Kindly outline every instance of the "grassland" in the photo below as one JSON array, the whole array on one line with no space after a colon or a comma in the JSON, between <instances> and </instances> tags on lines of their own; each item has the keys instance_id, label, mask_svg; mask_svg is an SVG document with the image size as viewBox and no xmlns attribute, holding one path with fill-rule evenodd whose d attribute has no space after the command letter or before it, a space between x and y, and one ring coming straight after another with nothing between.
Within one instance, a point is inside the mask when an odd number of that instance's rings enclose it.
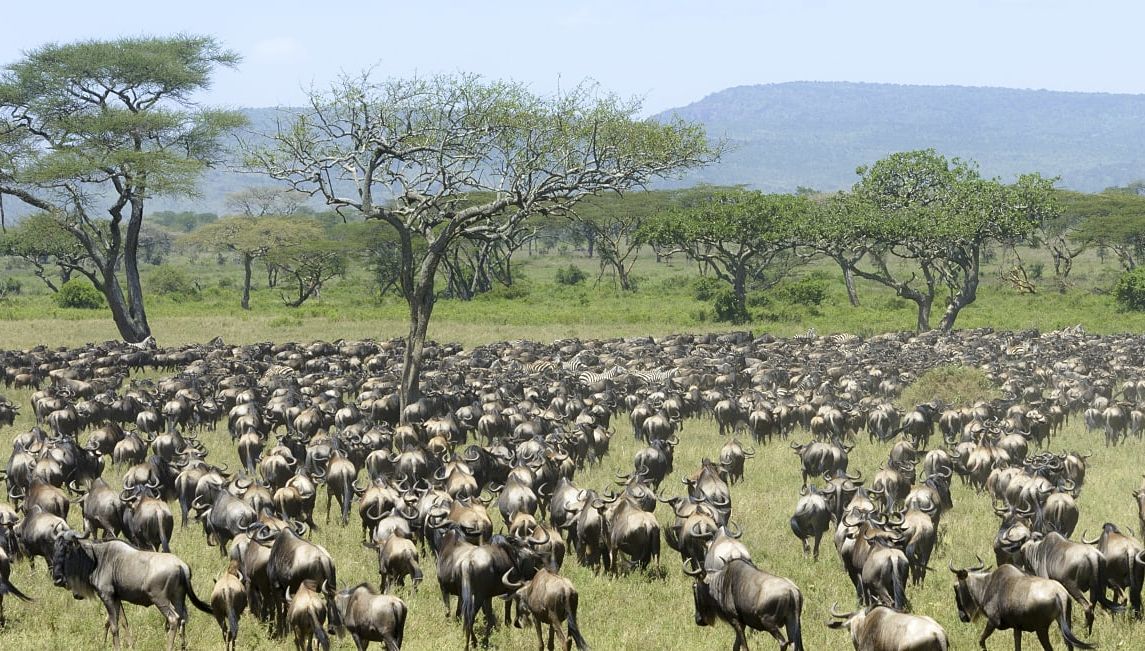
<instances>
[{"instance_id":1,"label":"grassland","mask_svg":"<svg viewBox=\"0 0 1145 651\"><path fill-rule=\"evenodd\" d=\"M826 299L818 306L794 305L775 297L754 307L754 321L742 326L712 323L710 304L694 299L690 287L696 271L681 261L660 265L646 258L638 264L639 291L623 294L607 284L563 287L553 283L555 268L578 263L595 279L596 262L575 256L525 257L521 269L523 292L501 293L468 302L443 300L437 307L429 336L470 346L496 340L526 338L545 342L566 337L602 337L743 328L785 335L803 331L868 333L913 327L914 306L875 286L859 285L863 307L850 308L840 285L832 282ZM204 265L183 259L174 263L196 270L197 297L154 297L149 304L153 328L162 344L203 341L219 334L229 343L398 336L405 332L405 306L399 300L372 298L362 271L327 286L321 299L294 311L283 307L275 290L257 289L250 313L239 313L235 267ZM798 497L799 463L784 441L762 448L748 466L745 481L733 487L734 518L744 528L744 539L761 567L794 580L805 595L804 628L807 649L850 649L846 636L823 625L832 602L849 609L855 603L852 589L828 541L818 564L804 558L786 523ZM690 580L681 573L678 557L665 547L660 570L611 579L566 562L564 570L581 592L581 628L594 649L719 649L729 647L733 636L729 627L701 628L693 624ZM1145 316L1118 313L1106 293L1116 274L1094 257L1078 262L1075 289L1060 295L1046 285L1035 295L1018 295L996 278L997 269L987 270L979 301L963 313L958 326L1048 330L1080 323L1093 332L1141 331ZM6 649L102 649L103 608L93 601L75 602L67 591L52 587L42 562L33 570L23 561L14 566L11 580L37 600L29 605L7 598L8 627L0 631L0 646ZM969 565L977 554L989 559L997 524L988 499L955 483L955 509L943 519L941 544L931 564L938 569L921 588L908 590L914 611L935 617L948 631L954 648L973 648L983 625L958 623L945 564ZM1136 532L1136 506L1129 492L1137 486L1145 444L1136 438L1116 449L1104 449L1099 435L1084 433L1077 418L1050 448L1092 450L1091 469L1082 495L1080 531L1096 532L1106 520ZM116 337L107 313L57 309L23 269L12 268L24 280L25 294L0 301L0 348L77 345ZM430 557L424 557L426 581L416 595L400 592L410 605L406 649L462 648L461 626L445 619ZM375 557L360 545L354 519L349 527L328 526L313 534L335 557L340 582L376 581ZM667 494L683 493L678 477L697 468L702 457L715 455L723 442L711 420L690 420L683 426L675 473L665 483ZM198 595L209 595L213 577L225 566L215 549L206 547L200 526L176 531L172 550L191 565ZM602 489L610 486L614 471L630 469L635 446L625 417L620 416L611 454L601 465L577 475L577 484ZM1091 639L1106 648L1145 649L1144 625L1100 614ZM137 649L162 648L162 625L156 611L127 606ZM220 648L222 639L212 618L195 612L187 629L191 649ZM851 467L870 475L885 459L890 446L863 442L852 453ZM492 649L534 649L533 631L501 627L492 634ZM269 639L253 619L242 619L239 649L279 649L287 644ZM25 408L14 427L0 428L0 450L9 450L13 436L31 426L27 391L9 391L6 396ZM228 437L221 433L203 435L214 462L238 463ZM1011 636L998 632L990 648L1010 648ZM774 649L774 642L757 634L750 638L755 648ZM817 266L803 271L834 276L831 267ZM116 483L123 469L109 469L104 475ZM671 517L663 509L656 515L665 526ZM77 512L70 523L80 526Z\"/></svg>"},{"instance_id":2,"label":"grassland","mask_svg":"<svg viewBox=\"0 0 1145 651\"><path fill-rule=\"evenodd\" d=\"M818 564L804 558L786 523L798 497L799 471L797 459L783 441L761 448L748 465L745 481L733 487L734 519L743 525L745 542L761 567L794 580L805 594L804 631L808 649L848 649L844 636L823 626L832 602L849 609L854 603L854 593L828 540ZM585 636L595 649L716 649L729 647L733 636L729 627L699 628L692 621L691 581L681 573L678 556L665 547L660 571L633 574L616 579L595 575L570 559L563 568L581 593L580 621ZM29 604L7 599L8 626L0 634L5 649L101 649L103 609L96 601L75 602L67 591L52 587L42 562L33 570L23 561L13 568L12 581L38 601ZM935 617L947 630L955 648L973 648L982 625L958 623L945 564L969 565L977 554L992 559L991 544L997 525L988 499L954 482L955 509L942 520L942 542L931 562L937 569L922 587L908 590L914 611ZM1090 471L1080 501L1082 515L1078 531L1096 532L1106 520L1135 532L1135 503L1129 492L1137 485L1145 443L1136 439L1119 448L1105 449L1098 434L1085 434L1076 422L1050 444L1051 449L1094 450ZM445 619L430 557L422 559L427 579L416 595L398 591L410 606L406 649L462 648L461 626ZM375 557L358 543L360 531L353 518L349 527L327 526L314 534L314 540L326 546L335 558L340 582L376 581ZM683 426L675 473L665 481L666 495L683 493L678 477L697 468L702 457L715 455L723 442L711 420L690 420ZM195 589L202 597L210 593L213 577L225 566L215 549L206 546L200 526L175 531L173 550L193 567ZM578 485L608 488L615 471L629 469L635 448L625 417L620 417L611 454L602 465L577 475ZM1129 620L1100 615L1090 638L1105 648L1145 648L1145 627ZM134 629L137 649L161 648L162 626L158 612L128 605L127 612ZM213 619L195 611L187 630L191 649L218 648L222 641ZM888 454L889 446L863 442L852 451L851 466L870 476ZM535 642L532 631L500 627L492 634L492 649L531 649ZM283 643L270 640L250 616L242 620L239 649L282 649ZM238 459L225 433L204 434L213 461L236 465ZM0 449L10 449L12 436L32 424L24 417L13 427L0 430ZM1011 636L999 633L991 648L1009 648ZM755 635L752 643L766 649L774 644L768 637ZM29 394L17 391L9 397L24 404ZM661 508L656 515L665 526L671 515ZM109 469L104 475L116 481L122 469ZM82 525L73 509L72 526ZM325 502L325 489L320 490L319 505ZM798 431L793 438L807 440Z\"/></svg>"}]
</instances>

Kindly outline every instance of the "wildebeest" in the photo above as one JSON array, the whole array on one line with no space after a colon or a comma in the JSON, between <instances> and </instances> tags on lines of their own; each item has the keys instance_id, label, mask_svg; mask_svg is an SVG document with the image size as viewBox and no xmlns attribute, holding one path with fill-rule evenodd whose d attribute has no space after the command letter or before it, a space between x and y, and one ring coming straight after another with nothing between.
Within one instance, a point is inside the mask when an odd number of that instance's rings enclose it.
<instances>
[{"instance_id":1,"label":"wildebeest","mask_svg":"<svg viewBox=\"0 0 1145 651\"><path fill-rule=\"evenodd\" d=\"M837 613L832 605L831 614L834 620L827 623L828 627L836 629L847 628L856 651L945 651L949 648L946 632L935 620L929 617L900 613L880 605L846 613Z\"/></svg>"},{"instance_id":2,"label":"wildebeest","mask_svg":"<svg viewBox=\"0 0 1145 651\"><path fill-rule=\"evenodd\" d=\"M402 644L407 613L407 605L400 599L393 596L380 594L369 584L364 583L338 592L335 598L335 605L339 612L340 626L349 631L359 651L365 651L372 641L382 642L388 651L398 651Z\"/></svg>"},{"instance_id":3,"label":"wildebeest","mask_svg":"<svg viewBox=\"0 0 1145 651\"><path fill-rule=\"evenodd\" d=\"M1135 617L1140 618L1142 613L1141 593L1145 577L1145 549L1140 542L1124 534L1114 524L1106 522L1103 526L1102 532L1098 538L1091 540L1082 539L1084 543L1094 545L1106 560L1109 585L1116 590L1127 593Z\"/></svg>"},{"instance_id":4,"label":"wildebeest","mask_svg":"<svg viewBox=\"0 0 1145 651\"><path fill-rule=\"evenodd\" d=\"M197 597L191 584L191 572L187 564L172 554L138 550L121 541L91 542L73 531L64 531L56 538L52 566L53 583L60 587L67 587L77 599L88 597L99 598L107 611L106 629L111 631L114 649L120 649L119 622L121 618L130 639L130 632L122 606L123 601L144 606L155 606L166 619L168 651L173 650L177 633L182 638L184 649L186 644L184 627L188 617L184 596L189 597L193 605L204 613L212 614L211 606Z\"/></svg>"},{"instance_id":5,"label":"wildebeest","mask_svg":"<svg viewBox=\"0 0 1145 651\"><path fill-rule=\"evenodd\" d=\"M10 583L10 562L6 551L0 546L0 627L4 626L6 621L5 618L3 601L6 594L11 594L24 601L31 601L31 598L26 595Z\"/></svg>"},{"instance_id":6,"label":"wildebeest","mask_svg":"<svg viewBox=\"0 0 1145 651\"><path fill-rule=\"evenodd\" d=\"M302 581L292 595L287 591L288 606L286 616L292 630L297 651L312 651L313 641L317 640L323 651L329 651L330 641L324 628L327 615L327 608L323 594L326 589L325 585L320 586L313 580L307 579Z\"/></svg>"},{"instance_id":7,"label":"wildebeest","mask_svg":"<svg viewBox=\"0 0 1145 651\"><path fill-rule=\"evenodd\" d=\"M1108 567L1105 557L1096 549L1088 545L1068 540L1055 531L1043 537L1036 533L1021 546L1021 556L1025 567L1033 574L1058 581L1074 599L1084 607L1087 628L1091 633L1094 616L1094 608L1099 604L1112 612L1121 612L1122 607L1108 599L1106 592L1108 581ZM1091 595L1088 600L1083 593L1088 590Z\"/></svg>"},{"instance_id":8,"label":"wildebeest","mask_svg":"<svg viewBox=\"0 0 1145 651\"><path fill-rule=\"evenodd\" d=\"M216 581L210 598L211 608L215 618L223 634L224 641L227 651L234 651L236 643L238 628L238 618L246 608L247 602L247 597L238 560L232 560L227 568Z\"/></svg>"},{"instance_id":9,"label":"wildebeest","mask_svg":"<svg viewBox=\"0 0 1145 651\"><path fill-rule=\"evenodd\" d=\"M981 562L975 567L963 569L949 568L956 578L954 589L956 604L960 621L968 623L980 616L986 616L986 625L979 639L979 645L985 649L985 642L995 630L1015 630L1015 651L1020 648L1021 632L1035 632L1044 650L1052 651L1048 634L1049 628L1056 620L1063 638L1069 648L1094 649L1094 645L1085 642L1075 637L1070 625L1072 606L1069 595L1061 584L1054 580L1028 575L1012 565L1003 565L991 571L986 570Z\"/></svg>"},{"instance_id":10,"label":"wildebeest","mask_svg":"<svg viewBox=\"0 0 1145 651\"><path fill-rule=\"evenodd\" d=\"M521 627L522 615L527 611L533 619L538 641L538 651L543 651L545 647L542 631L542 624L547 623L549 627L548 644L550 651L554 648L554 632L559 633L563 650L569 651L574 641L579 651L587 651L588 646L577 625L578 594L570 580L541 568L528 583L513 581L510 577L512 570L507 571L502 577L503 584L512 591L511 598L515 600L518 606L516 626ZM567 620L567 633L560 625Z\"/></svg>"},{"instance_id":11,"label":"wildebeest","mask_svg":"<svg viewBox=\"0 0 1145 651\"><path fill-rule=\"evenodd\" d=\"M819 492L815 485L803 487L793 515L790 520L790 526L792 531L802 544L803 552L805 557L810 551L807 538L814 538L813 559L818 560L821 540L822 536L830 526L831 514L826 498Z\"/></svg>"},{"instance_id":12,"label":"wildebeest","mask_svg":"<svg viewBox=\"0 0 1145 651\"><path fill-rule=\"evenodd\" d=\"M736 633L733 650L747 649L745 628L767 631L781 644L781 650L793 645L793 651L803 651L801 620L803 597L797 586L786 578L775 576L759 569L749 560L733 559L717 571L707 571L702 568L689 569L686 565L684 571L692 577L696 625L708 626L721 619L729 624Z\"/></svg>"}]
</instances>

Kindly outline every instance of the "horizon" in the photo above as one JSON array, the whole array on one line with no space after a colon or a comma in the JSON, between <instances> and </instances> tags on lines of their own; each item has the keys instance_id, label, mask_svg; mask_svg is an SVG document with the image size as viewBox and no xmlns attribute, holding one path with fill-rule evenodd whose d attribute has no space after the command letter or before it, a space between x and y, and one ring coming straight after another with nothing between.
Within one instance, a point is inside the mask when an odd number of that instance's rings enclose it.
<instances>
[{"instance_id":1,"label":"horizon","mask_svg":"<svg viewBox=\"0 0 1145 651\"><path fill-rule=\"evenodd\" d=\"M184 33L211 35L244 57L236 70L217 70L212 88L198 96L206 104L265 108L304 104L307 88L322 89L340 73L355 74L375 66L379 77L404 77L465 71L491 78L516 80L543 95L590 78L604 91L642 99L644 116L688 105L728 88L801 82L946 86L1122 95L1145 95L1145 80L1134 69L1145 50L1135 28L1145 20L1145 5L1101 0L1080 7L1065 0L980 0L919 4L902 0L888 0L869 6L838 0L817 0L801 3L720 2L699 6L683 1L610 3L594 0L572 4L505 1L475 11L468 5L447 0L428 0L415 6L393 4L354 8L352 12L314 12L312 4L285 0L271 7L201 0L192 13L182 9L164 12L141 0L115 0L99 5L68 0L48 23L36 8L20 4L6 10L7 24L19 26L0 43L0 66L14 63L28 51L46 44L130 36Z\"/></svg>"}]
</instances>

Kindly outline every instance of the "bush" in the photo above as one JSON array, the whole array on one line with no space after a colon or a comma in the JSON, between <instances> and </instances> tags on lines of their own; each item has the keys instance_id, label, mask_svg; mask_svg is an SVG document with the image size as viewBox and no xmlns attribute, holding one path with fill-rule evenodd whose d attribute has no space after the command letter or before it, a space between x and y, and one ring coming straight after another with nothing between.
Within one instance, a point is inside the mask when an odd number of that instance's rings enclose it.
<instances>
[{"instance_id":1,"label":"bush","mask_svg":"<svg viewBox=\"0 0 1145 651\"><path fill-rule=\"evenodd\" d=\"M56 303L61 307L67 308L90 309L98 309L104 306L104 295L87 281L77 278L64 283L55 296Z\"/></svg>"},{"instance_id":2,"label":"bush","mask_svg":"<svg viewBox=\"0 0 1145 651\"><path fill-rule=\"evenodd\" d=\"M159 295L171 295L184 298L196 296L198 289L188 273L179 268L163 265L158 267L149 277L148 289Z\"/></svg>"},{"instance_id":3,"label":"bush","mask_svg":"<svg viewBox=\"0 0 1145 651\"><path fill-rule=\"evenodd\" d=\"M692 289L693 297L699 301L708 301L713 299L724 287L724 283L715 278L709 277L700 277L692 282Z\"/></svg>"},{"instance_id":4,"label":"bush","mask_svg":"<svg viewBox=\"0 0 1145 651\"><path fill-rule=\"evenodd\" d=\"M572 263L567 266L562 268L558 268L556 274L556 283L563 285L575 285L584 282L587 276L583 270Z\"/></svg>"},{"instance_id":5,"label":"bush","mask_svg":"<svg viewBox=\"0 0 1145 651\"><path fill-rule=\"evenodd\" d=\"M0 286L0 297L13 296L20 295L22 291L22 282L15 278L7 278Z\"/></svg>"},{"instance_id":6,"label":"bush","mask_svg":"<svg viewBox=\"0 0 1145 651\"><path fill-rule=\"evenodd\" d=\"M1131 311L1145 311L1145 267L1139 267L1121 275L1114 288L1115 301L1120 309Z\"/></svg>"},{"instance_id":7,"label":"bush","mask_svg":"<svg viewBox=\"0 0 1145 651\"><path fill-rule=\"evenodd\" d=\"M1030 280L1039 280L1043 277L1045 269L1045 263L1041 262L1034 262L1029 265L1028 273Z\"/></svg>"},{"instance_id":8,"label":"bush","mask_svg":"<svg viewBox=\"0 0 1145 651\"><path fill-rule=\"evenodd\" d=\"M792 284L786 286L781 290L780 294L783 299L793 304L808 306L819 306L827 296L828 290L828 284L826 280L816 277L806 277Z\"/></svg>"},{"instance_id":9,"label":"bush","mask_svg":"<svg viewBox=\"0 0 1145 651\"><path fill-rule=\"evenodd\" d=\"M736 298L734 292L729 288L724 288L716 295L714 303L715 321L728 322L735 324L741 324L749 321L749 316L746 311L737 304Z\"/></svg>"},{"instance_id":10,"label":"bush","mask_svg":"<svg viewBox=\"0 0 1145 651\"><path fill-rule=\"evenodd\" d=\"M927 371L903 391L899 400L900 405L907 410L918 404L938 400L947 406L954 407L972 406L975 402L994 399L998 393L984 371L978 368L951 364L936 367Z\"/></svg>"}]
</instances>

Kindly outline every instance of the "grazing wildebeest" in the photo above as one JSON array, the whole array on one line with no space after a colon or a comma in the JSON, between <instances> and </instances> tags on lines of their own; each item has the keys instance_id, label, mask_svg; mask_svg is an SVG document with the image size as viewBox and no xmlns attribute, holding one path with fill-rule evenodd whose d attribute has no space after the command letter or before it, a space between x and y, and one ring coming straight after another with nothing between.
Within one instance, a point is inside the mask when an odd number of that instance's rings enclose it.
<instances>
[{"instance_id":1,"label":"grazing wildebeest","mask_svg":"<svg viewBox=\"0 0 1145 651\"><path fill-rule=\"evenodd\" d=\"M187 564L173 554L138 550L121 541L93 542L71 530L62 532L56 539L52 565L53 584L69 588L77 599L92 597L99 598L107 611L105 630L111 631L114 649L120 649L119 622L121 618L130 641L131 634L122 607L122 601L144 606L154 605L166 619L167 651L174 649L176 634L182 638L183 648L187 647L184 626L189 615L183 597L189 597L193 605L204 613L212 614L211 606L196 597L191 582L191 572Z\"/></svg>"},{"instance_id":2,"label":"grazing wildebeest","mask_svg":"<svg viewBox=\"0 0 1145 651\"><path fill-rule=\"evenodd\" d=\"M828 627L836 629L847 628L856 651L948 651L948 642L946 632L935 620L929 617L900 613L882 605L871 607L848 613L836 613L834 604L830 610L834 620L827 623Z\"/></svg>"}]
</instances>

